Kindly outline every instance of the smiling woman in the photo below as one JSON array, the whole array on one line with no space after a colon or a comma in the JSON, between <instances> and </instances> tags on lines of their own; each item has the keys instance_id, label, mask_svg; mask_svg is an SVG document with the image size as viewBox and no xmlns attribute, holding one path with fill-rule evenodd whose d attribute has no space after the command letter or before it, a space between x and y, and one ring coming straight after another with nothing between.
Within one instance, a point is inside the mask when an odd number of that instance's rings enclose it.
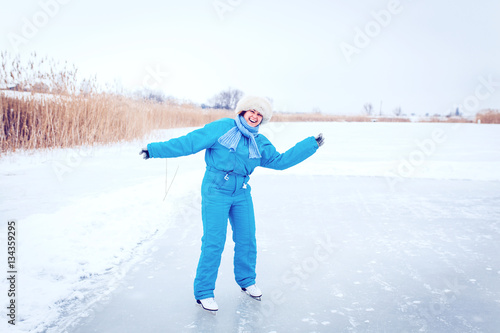
<instances>
[{"instance_id":1,"label":"smiling woman","mask_svg":"<svg viewBox=\"0 0 500 333\"><path fill-rule=\"evenodd\" d=\"M269 121L272 116L272 106L268 100L262 97L248 96L239 101L235 109L236 119L225 118L211 123L182 137L163 142L151 143L141 151L145 158L167 158L190 155L205 149L206 172L202 184L202 210L203 230L202 247L194 285L194 295L197 302L203 309L214 312L219 308L213 296L222 253L226 239L227 221L231 224L235 244L234 261L235 280L241 289L251 297L260 301L262 293L256 285L256 267L257 247L255 233L255 221L249 176L257 166L280 170L289 168L312 156L323 143L321 133L316 139L312 136L300 142L283 154L279 153L267 138L258 133L260 125Z\"/></svg>"}]
</instances>

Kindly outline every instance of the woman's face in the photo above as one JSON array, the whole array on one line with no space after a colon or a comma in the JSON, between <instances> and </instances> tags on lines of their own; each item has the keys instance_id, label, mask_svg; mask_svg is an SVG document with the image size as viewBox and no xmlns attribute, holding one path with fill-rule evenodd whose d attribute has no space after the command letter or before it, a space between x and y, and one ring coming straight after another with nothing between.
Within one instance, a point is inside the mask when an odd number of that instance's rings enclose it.
<instances>
[{"instance_id":1,"label":"woman's face","mask_svg":"<svg viewBox=\"0 0 500 333\"><path fill-rule=\"evenodd\" d=\"M243 115L243 117L249 125L253 127L257 127L262 121L263 117L258 111L254 110L247 110Z\"/></svg>"}]
</instances>

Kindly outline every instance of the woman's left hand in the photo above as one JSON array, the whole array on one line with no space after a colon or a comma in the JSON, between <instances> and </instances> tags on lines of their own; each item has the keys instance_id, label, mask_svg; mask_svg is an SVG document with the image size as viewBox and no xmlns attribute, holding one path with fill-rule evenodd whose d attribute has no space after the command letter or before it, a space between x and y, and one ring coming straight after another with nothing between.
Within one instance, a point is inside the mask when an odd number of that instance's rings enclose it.
<instances>
[{"instance_id":1,"label":"woman's left hand","mask_svg":"<svg viewBox=\"0 0 500 333\"><path fill-rule=\"evenodd\" d=\"M315 138L319 148L320 147L324 144L324 138L322 133L321 133Z\"/></svg>"}]
</instances>

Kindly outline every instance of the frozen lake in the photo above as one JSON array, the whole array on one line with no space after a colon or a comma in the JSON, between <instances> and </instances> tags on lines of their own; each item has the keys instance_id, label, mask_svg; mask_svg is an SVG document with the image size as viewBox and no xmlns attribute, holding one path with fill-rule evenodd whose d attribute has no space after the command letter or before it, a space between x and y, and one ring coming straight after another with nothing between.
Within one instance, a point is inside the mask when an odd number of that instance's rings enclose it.
<instances>
[{"instance_id":1,"label":"frozen lake","mask_svg":"<svg viewBox=\"0 0 500 333\"><path fill-rule=\"evenodd\" d=\"M228 240L215 294L220 308L216 317L195 307L192 293L192 281L199 253L200 222L181 220L156 242L154 251L137 264L113 295L93 311L91 316L70 332L333 332L495 332L500 326L500 257L499 221L500 217L500 197L497 184L477 181L410 180L397 192L385 193L386 182L381 178L316 176L286 176L282 177L262 176L252 180L257 214L259 251L257 280L264 294L262 303L256 302L240 292L233 279L232 266L232 241Z\"/></svg>"},{"instance_id":2,"label":"frozen lake","mask_svg":"<svg viewBox=\"0 0 500 333\"><path fill-rule=\"evenodd\" d=\"M232 274L232 243L229 233L215 293L220 309L216 317L196 307L192 293L192 283L201 245L200 186L204 169L203 154L169 160L167 171L165 160L143 161L137 153L143 142L40 153L30 156L19 153L0 160L0 174L3 191L0 195L1 243L5 244L7 220L16 219L19 226L19 307L16 327L0 322L3 332L267 332L496 332L500 324L500 163L499 126L442 124L272 123L263 131L281 152L306 136L324 132L327 142L317 153L303 164L282 172L258 169L251 178L257 225L258 256L257 281L264 294L262 302L254 301L239 291ZM158 133L162 140L183 134L191 129L180 129ZM164 202L166 178L171 183L178 166L178 173ZM8 289L6 280L0 282L2 290Z\"/></svg>"}]
</instances>

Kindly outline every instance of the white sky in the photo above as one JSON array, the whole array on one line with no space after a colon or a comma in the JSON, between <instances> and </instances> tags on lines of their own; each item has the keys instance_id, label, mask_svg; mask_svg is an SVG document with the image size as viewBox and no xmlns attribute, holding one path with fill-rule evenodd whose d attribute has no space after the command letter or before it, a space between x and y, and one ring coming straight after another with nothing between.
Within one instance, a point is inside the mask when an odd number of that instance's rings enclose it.
<instances>
[{"instance_id":1,"label":"white sky","mask_svg":"<svg viewBox=\"0 0 500 333\"><path fill-rule=\"evenodd\" d=\"M445 113L466 102L463 112L472 113L484 108L500 109L500 0L365 0L361 1L333 0L288 1L240 0L131 1L61 0L1 0L2 10L0 14L0 49L27 55L32 52L73 63L87 76L95 73L101 83L119 80L128 89L145 85L163 90L166 95L203 103L222 90L232 87L248 93L271 97L277 110L309 112L318 107L322 112L347 114L362 113L364 103L371 102L377 112L382 101L382 112L389 114L399 105L405 114ZM346 57L340 46L358 47L358 52ZM371 36L363 39L356 30L368 31ZM372 13L389 13L389 17L379 14L379 24Z\"/></svg>"}]
</instances>

